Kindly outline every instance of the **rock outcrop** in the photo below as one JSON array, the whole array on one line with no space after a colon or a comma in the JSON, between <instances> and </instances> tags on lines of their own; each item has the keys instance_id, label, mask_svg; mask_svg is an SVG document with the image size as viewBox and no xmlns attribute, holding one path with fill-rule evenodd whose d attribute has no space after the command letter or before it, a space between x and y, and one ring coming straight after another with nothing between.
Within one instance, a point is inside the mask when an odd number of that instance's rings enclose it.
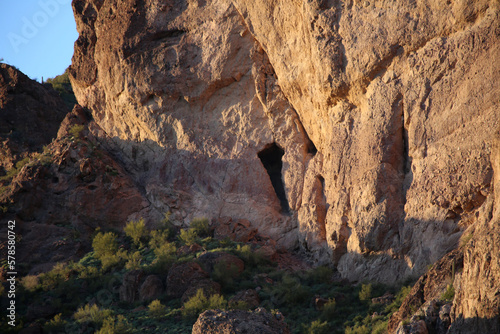
<instances>
[{"instance_id":1,"label":"rock outcrop","mask_svg":"<svg viewBox=\"0 0 500 334\"><path fill-rule=\"evenodd\" d=\"M57 135L59 126L66 115L71 111L65 104L55 90L34 81L13 67L6 64L0 64L0 140L2 144L0 148L0 175L4 175L10 169L14 168L15 163L33 152L41 151L44 145L48 145Z\"/></svg>"},{"instance_id":2,"label":"rock outcrop","mask_svg":"<svg viewBox=\"0 0 500 334\"><path fill-rule=\"evenodd\" d=\"M1 188L0 203L4 209L0 214L4 220L16 220L16 233L22 236L22 241L18 245L18 261L31 268L31 273L43 272L51 268L47 264L79 259L90 247L90 237L97 227L121 229L127 221L147 214L149 204L126 171L105 148L99 144L94 133L102 132L98 126L90 120L85 110L78 105L58 125L57 137L41 152L31 154L28 162L13 176L12 181ZM6 233L7 224L3 224L0 229Z\"/></svg>"},{"instance_id":3,"label":"rock outcrop","mask_svg":"<svg viewBox=\"0 0 500 334\"><path fill-rule=\"evenodd\" d=\"M78 102L88 108L122 160L145 187L145 195L158 215L171 210L175 221L185 225L195 216L245 218L254 226L289 249L299 245L318 263L336 263L341 274L352 281L366 279L390 282L421 274L429 263L433 263L455 247L463 231L480 217L489 216L493 199L491 155L493 139L499 137L498 93L499 57L499 6L497 1L453 2L431 1L388 3L381 1L286 1L279 4L266 0L179 1L140 3L133 1L78 1L73 4L80 34L70 72Z\"/></svg>"},{"instance_id":4,"label":"rock outcrop","mask_svg":"<svg viewBox=\"0 0 500 334\"><path fill-rule=\"evenodd\" d=\"M147 216L151 225L169 210L173 221L184 226L197 216L216 219L248 220L247 232L254 229L275 240L280 247L301 249L315 263L333 263L343 277L352 281L371 280L389 283L420 275L445 255L463 257L463 267L450 315L450 330L477 325L485 319L498 319L498 252L499 168L500 111L500 2L493 0L465 1L399 1L265 0L182 0L137 2L132 0L74 0L73 5L79 34L70 74L79 103L90 110L99 129L96 140L115 152L121 166L126 166L148 202ZM422 276L413 294L420 306L442 292L430 276ZM472 241L457 249L460 239L472 233Z\"/></svg>"},{"instance_id":5,"label":"rock outcrop","mask_svg":"<svg viewBox=\"0 0 500 334\"><path fill-rule=\"evenodd\" d=\"M253 311L230 310L232 311L210 310L201 313L193 327L192 334L199 334L208 333L219 334L227 333L268 334L289 334L290 332L283 318L279 319L280 314L274 315L261 308Z\"/></svg>"}]
</instances>

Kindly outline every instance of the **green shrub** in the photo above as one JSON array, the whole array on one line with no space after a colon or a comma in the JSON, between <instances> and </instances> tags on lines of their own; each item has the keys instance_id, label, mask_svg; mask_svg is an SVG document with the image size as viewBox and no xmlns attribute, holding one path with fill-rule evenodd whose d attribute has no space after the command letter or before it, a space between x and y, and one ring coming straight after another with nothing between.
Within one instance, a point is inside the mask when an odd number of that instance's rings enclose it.
<instances>
[{"instance_id":1,"label":"green shrub","mask_svg":"<svg viewBox=\"0 0 500 334\"><path fill-rule=\"evenodd\" d=\"M133 241L135 246L137 247L141 247L142 245L141 239L144 239L148 234L148 232L146 228L144 219L141 218L139 221L131 221L127 223L124 229L125 234L130 237Z\"/></svg>"},{"instance_id":2,"label":"green shrub","mask_svg":"<svg viewBox=\"0 0 500 334\"><path fill-rule=\"evenodd\" d=\"M322 283L326 284L330 283L333 275L333 270L330 268L326 266L320 266L313 269L309 272L309 280L310 280L314 283L320 284Z\"/></svg>"},{"instance_id":3,"label":"green shrub","mask_svg":"<svg viewBox=\"0 0 500 334\"><path fill-rule=\"evenodd\" d=\"M441 299L447 301L451 301L454 299L455 291L453 284L448 284L446 291L442 294Z\"/></svg>"},{"instance_id":4,"label":"green shrub","mask_svg":"<svg viewBox=\"0 0 500 334\"><path fill-rule=\"evenodd\" d=\"M102 325L105 319L113 315L113 311L109 309L101 309L95 304L91 305L87 304L83 307L80 307L73 315L74 319L79 323L93 323L98 325Z\"/></svg>"},{"instance_id":5,"label":"green shrub","mask_svg":"<svg viewBox=\"0 0 500 334\"><path fill-rule=\"evenodd\" d=\"M17 175L18 175L22 168L30 162L30 158L28 157L26 157L21 160L17 162L16 161L15 167L14 167L8 171L7 172L5 176L0 177L0 181L3 181L10 180L16 176Z\"/></svg>"},{"instance_id":6,"label":"green shrub","mask_svg":"<svg viewBox=\"0 0 500 334\"><path fill-rule=\"evenodd\" d=\"M382 334L387 333L388 321L388 320L384 321L380 321L375 324L372 329L372 334Z\"/></svg>"},{"instance_id":7,"label":"green shrub","mask_svg":"<svg viewBox=\"0 0 500 334\"><path fill-rule=\"evenodd\" d=\"M114 233L110 232L105 233L99 232L94 238L92 244L93 249L95 254L98 259L106 255L111 255L115 254L118 250L117 237Z\"/></svg>"},{"instance_id":8,"label":"green shrub","mask_svg":"<svg viewBox=\"0 0 500 334\"><path fill-rule=\"evenodd\" d=\"M118 265L122 263L123 260L128 258L127 252L124 250L120 249L116 254L107 254L100 257L102 268L105 271Z\"/></svg>"},{"instance_id":9,"label":"green shrub","mask_svg":"<svg viewBox=\"0 0 500 334\"><path fill-rule=\"evenodd\" d=\"M352 327L347 327L345 331L345 334L370 334L371 332L369 328L368 328L364 325L356 325Z\"/></svg>"},{"instance_id":10,"label":"green shrub","mask_svg":"<svg viewBox=\"0 0 500 334\"><path fill-rule=\"evenodd\" d=\"M76 139L79 138L81 133L84 129L84 125L80 125L76 124L72 126L68 131L71 136Z\"/></svg>"},{"instance_id":11,"label":"green shrub","mask_svg":"<svg viewBox=\"0 0 500 334\"><path fill-rule=\"evenodd\" d=\"M177 250L177 249L174 243L173 243L168 242L163 244L157 248L154 249L154 254L155 254L157 258L166 257L172 257L176 254Z\"/></svg>"},{"instance_id":12,"label":"green shrub","mask_svg":"<svg viewBox=\"0 0 500 334\"><path fill-rule=\"evenodd\" d=\"M56 315L55 314L54 318L46 322L44 326L43 325L44 332L51 333L58 333L63 332L67 323L68 322L63 319L62 318L62 314L60 313Z\"/></svg>"},{"instance_id":13,"label":"green shrub","mask_svg":"<svg viewBox=\"0 0 500 334\"><path fill-rule=\"evenodd\" d=\"M149 247L154 250L158 249L159 248L163 245L167 243L170 236L170 231L168 230L155 230L150 233L151 238L149 242Z\"/></svg>"},{"instance_id":14,"label":"green shrub","mask_svg":"<svg viewBox=\"0 0 500 334\"><path fill-rule=\"evenodd\" d=\"M410 292L412 288L411 286L403 286L400 290L395 296L395 297L394 301L390 304L386 306L384 312L391 313L396 312L399 308L401 305L403 301Z\"/></svg>"},{"instance_id":15,"label":"green shrub","mask_svg":"<svg viewBox=\"0 0 500 334\"><path fill-rule=\"evenodd\" d=\"M112 316L108 316L103 322L103 325L100 330L99 330L94 333L99 334L117 334L126 333L130 332L130 326L128 322L124 316L123 315L119 315L116 317Z\"/></svg>"},{"instance_id":16,"label":"green shrub","mask_svg":"<svg viewBox=\"0 0 500 334\"><path fill-rule=\"evenodd\" d=\"M336 304L336 302L334 298L330 298L326 304L323 307L321 315L321 319L325 320L329 320L334 318L335 314Z\"/></svg>"},{"instance_id":17,"label":"green shrub","mask_svg":"<svg viewBox=\"0 0 500 334\"><path fill-rule=\"evenodd\" d=\"M217 294L213 295L208 298L205 296L203 290L199 289L196 294L192 297L186 302L184 304L182 312L184 316L189 317L196 317L202 312L209 309L224 309L228 306L223 296Z\"/></svg>"},{"instance_id":18,"label":"green shrub","mask_svg":"<svg viewBox=\"0 0 500 334\"><path fill-rule=\"evenodd\" d=\"M135 252L127 256L127 262L125 266L126 269L131 270L139 269L141 265L142 260L142 256L140 252L138 251Z\"/></svg>"},{"instance_id":19,"label":"green shrub","mask_svg":"<svg viewBox=\"0 0 500 334\"><path fill-rule=\"evenodd\" d=\"M359 299L362 301L366 301L371 299L372 291L372 284L362 284L361 290L359 293Z\"/></svg>"},{"instance_id":20,"label":"green shrub","mask_svg":"<svg viewBox=\"0 0 500 334\"><path fill-rule=\"evenodd\" d=\"M39 279L38 276L34 275L28 275L24 277L23 277L21 281L22 286L27 290L32 292L37 289L40 285Z\"/></svg>"},{"instance_id":21,"label":"green shrub","mask_svg":"<svg viewBox=\"0 0 500 334\"><path fill-rule=\"evenodd\" d=\"M92 244L94 251L95 256L101 261L102 267L105 271L110 268L115 266L122 262L122 260L127 259L127 255L126 251L122 249L118 250L117 236L113 232L108 232L104 233L100 232L94 237Z\"/></svg>"},{"instance_id":22,"label":"green shrub","mask_svg":"<svg viewBox=\"0 0 500 334\"><path fill-rule=\"evenodd\" d=\"M188 246L192 245L196 243L198 239L198 235L197 233L194 229L188 228L190 229L184 229L180 231L179 239L181 243Z\"/></svg>"},{"instance_id":23,"label":"green shrub","mask_svg":"<svg viewBox=\"0 0 500 334\"><path fill-rule=\"evenodd\" d=\"M245 261L245 263L251 266L256 267L263 265L269 262L263 256L257 252L253 251L252 250L250 245L237 245L236 248L236 253L239 257ZM232 240L231 242L228 238L228 242L231 246Z\"/></svg>"},{"instance_id":24,"label":"green shrub","mask_svg":"<svg viewBox=\"0 0 500 334\"><path fill-rule=\"evenodd\" d=\"M315 320L308 326L303 326L303 332L306 334L327 334L331 333L330 327L328 323L325 321L326 322L322 322L319 320Z\"/></svg>"},{"instance_id":25,"label":"green shrub","mask_svg":"<svg viewBox=\"0 0 500 334\"><path fill-rule=\"evenodd\" d=\"M240 273L239 274L239 269L234 263L230 263L230 265L225 261L220 261L214 265L212 273L212 278L219 283L220 283L223 288L228 288L232 286L234 282L234 279L238 277Z\"/></svg>"},{"instance_id":26,"label":"green shrub","mask_svg":"<svg viewBox=\"0 0 500 334\"><path fill-rule=\"evenodd\" d=\"M39 280L40 284L44 291L52 290L57 286L68 279L72 273L71 265L67 265L64 263L57 263L52 269L52 270L39 276ZM30 282L27 284L34 284L34 280L30 278Z\"/></svg>"},{"instance_id":27,"label":"green shrub","mask_svg":"<svg viewBox=\"0 0 500 334\"><path fill-rule=\"evenodd\" d=\"M196 218L191 221L190 225L190 229L194 230L198 236L208 236L210 231L209 228L209 224L208 219L204 218Z\"/></svg>"},{"instance_id":28,"label":"green shrub","mask_svg":"<svg viewBox=\"0 0 500 334\"><path fill-rule=\"evenodd\" d=\"M154 300L149 304L148 309L149 313L152 317L159 318L165 315L166 311L166 307L158 300Z\"/></svg>"}]
</instances>

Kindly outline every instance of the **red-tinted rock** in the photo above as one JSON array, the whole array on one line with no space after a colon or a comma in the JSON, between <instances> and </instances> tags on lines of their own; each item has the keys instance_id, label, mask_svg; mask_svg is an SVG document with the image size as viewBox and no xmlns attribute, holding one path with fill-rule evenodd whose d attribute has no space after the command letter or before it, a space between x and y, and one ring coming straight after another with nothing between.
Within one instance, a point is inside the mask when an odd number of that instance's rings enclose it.
<instances>
[{"instance_id":1,"label":"red-tinted rock","mask_svg":"<svg viewBox=\"0 0 500 334\"><path fill-rule=\"evenodd\" d=\"M179 298L184 294L187 289L197 282L208 278L209 274L202 269L198 263L194 262L188 262L174 265L169 271L166 281L166 289L167 295L172 297Z\"/></svg>"}]
</instances>

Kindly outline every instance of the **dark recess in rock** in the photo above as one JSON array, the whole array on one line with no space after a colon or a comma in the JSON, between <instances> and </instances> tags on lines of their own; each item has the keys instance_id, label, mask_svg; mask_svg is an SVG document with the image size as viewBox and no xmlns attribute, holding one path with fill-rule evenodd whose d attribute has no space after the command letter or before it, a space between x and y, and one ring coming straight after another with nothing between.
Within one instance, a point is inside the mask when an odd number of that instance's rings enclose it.
<instances>
[{"instance_id":1,"label":"dark recess in rock","mask_svg":"<svg viewBox=\"0 0 500 334\"><path fill-rule=\"evenodd\" d=\"M272 185L279 200L280 200L282 213L289 213L290 210L288 201L286 195L282 178L282 158L284 154L284 150L275 143L271 144L267 144L265 148L258 153L258 156L266 170L270 178Z\"/></svg>"}]
</instances>

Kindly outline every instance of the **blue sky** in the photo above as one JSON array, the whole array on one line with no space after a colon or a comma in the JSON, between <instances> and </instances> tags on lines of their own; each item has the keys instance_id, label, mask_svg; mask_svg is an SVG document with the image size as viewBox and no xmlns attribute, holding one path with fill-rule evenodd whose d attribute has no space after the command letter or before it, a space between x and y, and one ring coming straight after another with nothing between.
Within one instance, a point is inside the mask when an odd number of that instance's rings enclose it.
<instances>
[{"instance_id":1,"label":"blue sky","mask_svg":"<svg viewBox=\"0 0 500 334\"><path fill-rule=\"evenodd\" d=\"M62 74L71 63L74 42L78 37L70 0L5 0L0 2L0 59L4 58L2 62L15 66L31 78L40 81L42 77L46 79Z\"/></svg>"}]
</instances>

